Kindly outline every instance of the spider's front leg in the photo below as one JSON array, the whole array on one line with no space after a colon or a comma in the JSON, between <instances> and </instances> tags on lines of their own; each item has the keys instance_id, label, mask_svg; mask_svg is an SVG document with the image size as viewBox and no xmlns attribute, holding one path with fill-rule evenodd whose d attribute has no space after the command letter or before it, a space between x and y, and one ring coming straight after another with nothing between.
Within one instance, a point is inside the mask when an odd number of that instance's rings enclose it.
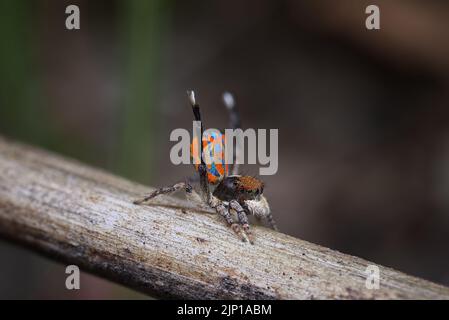
<instances>
[{"instance_id":1,"label":"spider's front leg","mask_svg":"<svg viewBox=\"0 0 449 320\"><path fill-rule=\"evenodd\" d=\"M246 241L246 239L242 232L242 231L239 224L234 221L231 214L228 209L223 203L222 201L211 195L211 199L209 205L215 209L220 216L224 218L227 223L236 234L242 241Z\"/></svg>"},{"instance_id":2,"label":"spider's front leg","mask_svg":"<svg viewBox=\"0 0 449 320\"><path fill-rule=\"evenodd\" d=\"M238 201L232 199L229 203L229 207L235 211L237 215L239 223L241 224L245 233L248 238L249 242L254 245L254 241L252 233L250 230L250 228L247 216L245 211Z\"/></svg>"}]
</instances>

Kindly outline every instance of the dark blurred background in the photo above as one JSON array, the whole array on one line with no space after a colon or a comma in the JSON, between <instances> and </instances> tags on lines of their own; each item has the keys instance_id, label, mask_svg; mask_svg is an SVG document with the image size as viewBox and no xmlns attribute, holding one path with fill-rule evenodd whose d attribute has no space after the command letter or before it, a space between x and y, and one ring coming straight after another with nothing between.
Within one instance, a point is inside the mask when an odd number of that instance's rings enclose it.
<instances>
[{"instance_id":1,"label":"dark blurred background","mask_svg":"<svg viewBox=\"0 0 449 320\"><path fill-rule=\"evenodd\" d=\"M222 91L228 90L234 93L241 111L244 128L279 128L279 172L273 176L264 176L266 193L280 228L285 233L449 286L449 2L416 0L376 1L227 0L207 1L71 0L12 1L2 0L0 4L0 134L64 154L148 185L159 186L174 183L193 172L191 166L173 166L169 158L171 130L181 127L191 130L192 115L186 100L185 89L195 89L207 127L226 127L227 119L221 100ZM64 266L2 241L0 245L0 298L137 298L141 295L83 272L80 291L66 291ZM368 31L365 27L365 8L370 4L379 5L381 14L381 31ZM81 30L67 30L65 8L70 4L79 5L81 13ZM258 166L247 166L246 173L257 174Z\"/></svg>"}]
</instances>

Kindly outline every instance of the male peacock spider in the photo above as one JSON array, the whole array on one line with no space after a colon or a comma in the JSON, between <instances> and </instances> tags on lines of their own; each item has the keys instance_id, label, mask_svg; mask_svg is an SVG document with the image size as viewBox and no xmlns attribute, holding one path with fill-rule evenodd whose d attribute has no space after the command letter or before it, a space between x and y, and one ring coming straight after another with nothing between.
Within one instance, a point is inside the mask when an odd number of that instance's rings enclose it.
<instances>
[{"instance_id":1,"label":"male peacock spider","mask_svg":"<svg viewBox=\"0 0 449 320\"><path fill-rule=\"evenodd\" d=\"M189 181L180 182L168 187L163 187L156 190L140 199L136 200L134 204L142 204L161 194L167 194L184 189L187 199L201 206L207 206L213 209L225 219L227 223L239 237L243 241L248 241L253 244L253 237L249 225L247 215L253 215L258 219L264 219L274 230L278 230L274 220L267 200L263 194L265 184L259 179L252 176L238 174L238 163L234 162L231 175L228 175L228 166L224 161L223 149L221 149L222 156L213 158L215 162L206 165L202 156L195 167L199 175L200 188L199 193L194 190ZM223 136L215 136L210 139L203 138L203 127L199 105L196 101L194 91L187 91L189 101L192 107L195 121L201 122L201 131L202 143L198 143L200 150L199 154L203 155L203 149L210 143L222 142ZM224 93L223 101L230 114L230 122L233 129L240 128L240 117L236 108L234 100L230 93ZM195 141L192 141L191 150L195 147Z\"/></svg>"}]
</instances>

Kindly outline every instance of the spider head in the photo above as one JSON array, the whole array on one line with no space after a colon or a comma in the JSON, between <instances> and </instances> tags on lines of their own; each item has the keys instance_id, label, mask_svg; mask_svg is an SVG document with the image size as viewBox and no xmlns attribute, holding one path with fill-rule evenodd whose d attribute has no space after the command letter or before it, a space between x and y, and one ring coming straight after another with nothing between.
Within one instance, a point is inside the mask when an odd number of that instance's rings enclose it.
<instances>
[{"instance_id":1,"label":"spider head","mask_svg":"<svg viewBox=\"0 0 449 320\"><path fill-rule=\"evenodd\" d=\"M264 183L260 180L254 177L246 176L233 175L224 177L217 186L213 193L213 195L223 201L229 201L234 199L238 201L251 200L258 200L261 195L262 195L264 187Z\"/></svg>"}]
</instances>

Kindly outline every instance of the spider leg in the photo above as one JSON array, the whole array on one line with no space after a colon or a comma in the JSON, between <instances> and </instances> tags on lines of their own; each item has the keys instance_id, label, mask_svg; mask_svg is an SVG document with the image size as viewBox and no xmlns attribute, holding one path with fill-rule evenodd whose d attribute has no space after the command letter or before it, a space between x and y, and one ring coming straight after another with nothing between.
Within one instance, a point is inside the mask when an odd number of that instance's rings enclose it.
<instances>
[{"instance_id":1,"label":"spider leg","mask_svg":"<svg viewBox=\"0 0 449 320\"><path fill-rule=\"evenodd\" d=\"M276 231L280 231L279 230L275 221L271 212L266 216L266 220L269 224L272 229Z\"/></svg>"},{"instance_id":2,"label":"spider leg","mask_svg":"<svg viewBox=\"0 0 449 320\"><path fill-rule=\"evenodd\" d=\"M240 115L236 106L234 98L232 94L228 92L223 92L223 102L229 112L229 124L232 129L241 129L241 120ZM235 145L239 142L237 138L236 144L233 144L233 166L231 172L232 175L237 175L239 170L239 164L235 162L237 158L237 154L240 150L240 146Z\"/></svg>"},{"instance_id":3,"label":"spider leg","mask_svg":"<svg viewBox=\"0 0 449 320\"><path fill-rule=\"evenodd\" d=\"M245 201L244 206L245 209L252 214L259 220L264 220L264 222L268 223L270 227L276 231L279 231L270 209L267 199L262 195L259 200L260 201Z\"/></svg>"},{"instance_id":4,"label":"spider leg","mask_svg":"<svg viewBox=\"0 0 449 320\"><path fill-rule=\"evenodd\" d=\"M171 186L159 188L148 195L140 199L135 200L133 203L138 205L150 200L159 195L172 193L177 191L183 189L185 190L187 195L193 198L197 198L192 187L189 182L188 178L186 182L180 182L175 184ZM206 167L201 156L201 164L199 167L201 187L205 194L208 200L210 197L210 193L207 180L207 174ZM201 121L201 116L198 103L196 103L194 93L193 91L188 91L187 93L191 104L195 119L195 120ZM202 155L202 143L200 143L200 155ZM201 138L203 134L203 126L201 123Z\"/></svg>"},{"instance_id":5,"label":"spider leg","mask_svg":"<svg viewBox=\"0 0 449 320\"><path fill-rule=\"evenodd\" d=\"M201 162L198 167L198 171L200 180L200 185L203 197L205 198L205 202L209 204L211 200L211 193L209 188L209 184L207 174L207 168L203 158L203 147L202 140L204 128L201 118L201 115L199 105L196 101L194 91L187 91L188 96L192 109L194 116L195 121L201 122L200 135L201 138L199 142L200 160Z\"/></svg>"},{"instance_id":6,"label":"spider leg","mask_svg":"<svg viewBox=\"0 0 449 320\"><path fill-rule=\"evenodd\" d=\"M255 216L255 217L259 223L264 224L263 220L264 221L268 224L270 228L276 231L279 231L279 228L278 228L276 223L271 213L268 216L264 217L259 216Z\"/></svg>"},{"instance_id":7,"label":"spider leg","mask_svg":"<svg viewBox=\"0 0 449 320\"><path fill-rule=\"evenodd\" d=\"M193 189L191 185L185 182L179 182L171 186L165 187L160 188L155 190L149 194L141 198L134 201L132 202L137 205L138 205L148 201L159 195L164 194L169 194L177 191L183 189L188 193L192 193Z\"/></svg>"},{"instance_id":8,"label":"spider leg","mask_svg":"<svg viewBox=\"0 0 449 320\"><path fill-rule=\"evenodd\" d=\"M250 243L254 245L254 241L252 233L249 226L248 219L246 213L244 209L239 203L239 202L235 200L231 200L229 203L229 207L234 210L237 214L237 215L239 222L242 226L244 231L248 238Z\"/></svg>"},{"instance_id":9,"label":"spider leg","mask_svg":"<svg viewBox=\"0 0 449 320\"><path fill-rule=\"evenodd\" d=\"M234 221L229 211L223 203L219 200L215 198L218 203L214 205L214 207L218 214L225 219L227 223L235 233L242 241L246 241L246 239L242 232L242 231L239 224Z\"/></svg>"},{"instance_id":10,"label":"spider leg","mask_svg":"<svg viewBox=\"0 0 449 320\"><path fill-rule=\"evenodd\" d=\"M268 223L271 228L276 231L280 231L279 230L276 223L274 219L270 208L267 199L263 196L262 195L260 200L262 204L266 211L264 215L264 218Z\"/></svg>"},{"instance_id":11,"label":"spider leg","mask_svg":"<svg viewBox=\"0 0 449 320\"><path fill-rule=\"evenodd\" d=\"M229 112L230 121L229 123L231 128L236 129L241 127L241 121L239 113L235 103L235 100L233 96L230 92L224 92L222 97L224 105L225 105Z\"/></svg>"}]
</instances>

